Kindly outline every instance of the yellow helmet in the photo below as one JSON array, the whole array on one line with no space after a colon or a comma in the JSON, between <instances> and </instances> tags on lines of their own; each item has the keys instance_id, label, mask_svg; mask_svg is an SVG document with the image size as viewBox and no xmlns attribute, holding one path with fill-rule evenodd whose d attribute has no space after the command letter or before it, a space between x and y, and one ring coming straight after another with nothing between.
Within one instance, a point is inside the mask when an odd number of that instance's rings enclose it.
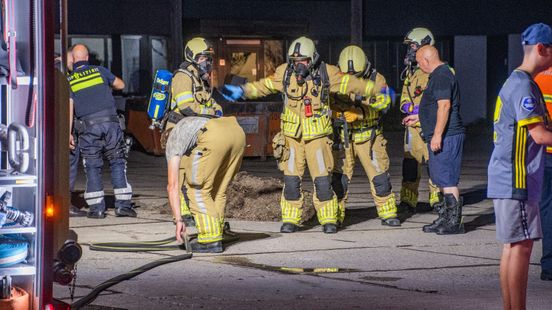
<instances>
[{"instance_id":1,"label":"yellow helmet","mask_svg":"<svg viewBox=\"0 0 552 310\"><path fill-rule=\"evenodd\" d=\"M357 75L362 75L370 65L366 55L363 50L359 47L355 45L350 45L343 49L340 54L338 64L339 67L342 72L345 73Z\"/></svg>"},{"instance_id":2,"label":"yellow helmet","mask_svg":"<svg viewBox=\"0 0 552 310\"><path fill-rule=\"evenodd\" d=\"M414 43L419 47L426 45L434 45L435 42L434 37L430 30L426 28L414 28L409 32L408 32L404 39L403 43L405 44L409 44Z\"/></svg>"},{"instance_id":3,"label":"yellow helmet","mask_svg":"<svg viewBox=\"0 0 552 310\"><path fill-rule=\"evenodd\" d=\"M303 37L298 38L291 43L288 52L288 61L311 59L311 63L315 63L318 59L318 54L316 50L316 46L312 40L308 38L303 36Z\"/></svg>"},{"instance_id":4,"label":"yellow helmet","mask_svg":"<svg viewBox=\"0 0 552 310\"><path fill-rule=\"evenodd\" d=\"M210 57L214 56L214 51L211 45L203 38L199 37L195 37L187 42L185 47L184 54L185 60L190 62L195 63L198 56L202 55Z\"/></svg>"}]
</instances>

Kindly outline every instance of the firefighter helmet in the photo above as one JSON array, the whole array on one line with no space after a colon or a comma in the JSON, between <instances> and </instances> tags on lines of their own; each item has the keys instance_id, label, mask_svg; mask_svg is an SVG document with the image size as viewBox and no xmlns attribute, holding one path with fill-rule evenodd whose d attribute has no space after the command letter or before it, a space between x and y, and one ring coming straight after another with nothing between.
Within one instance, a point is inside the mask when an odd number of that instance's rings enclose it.
<instances>
[{"instance_id":1,"label":"firefighter helmet","mask_svg":"<svg viewBox=\"0 0 552 310\"><path fill-rule=\"evenodd\" d=\"M311 60L311 63L316 63L319 57L314 42L310 39L303 36L293 41L290 45L288 52L288 61L303 60L307 60L307 59Z\"/></svg>"},{"instance_id":2,"label":"firefighter helmet","mask_svg":"<svg viewBox=\"0 0 552 310\"><path fill-rule=\"evenodd\" d=\"M404 44L409 44L414 43L419 47L426 45L434 45L435 42L433 34L426 28L413 28L412 30L408 32L404 39Z\"/></svg>"},{"instance_id":3,"label":"firefighter helmet","mask_svg":"<svg viewBox=\"0 0 552 310\"><path fill-rule=\"evenodd\" d=\"M185 53L185 60L190 61L188 62L196 63L197 57L202 55L204 56L211 57L214 55L214 51L211 45L203 38L199 37L195 37L187 42L185 48L184 55Z\"/></svg>"},{"instance_id":4,"label":"firefighter helmet","mask_svg":"<svg viewBox=\"0 0 552 310\"><path fill-rule=\"evenodd\" d=\"M371 65L367 58L367 57L363 50L359 47L355 45L350 45L343 49L340 54L339 58L338 65L340 69L343 73L353 74L359 76L363 75Z\"/></svg>"}]
</instances>

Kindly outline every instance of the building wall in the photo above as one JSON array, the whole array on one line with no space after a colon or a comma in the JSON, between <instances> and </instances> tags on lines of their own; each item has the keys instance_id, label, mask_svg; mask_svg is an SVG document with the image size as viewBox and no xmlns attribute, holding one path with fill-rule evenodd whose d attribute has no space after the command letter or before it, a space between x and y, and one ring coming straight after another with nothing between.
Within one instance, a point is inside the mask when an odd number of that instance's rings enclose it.
<instances>
[{"instance_id":1,"label":"building wall","mask_svg":"<svg viewBox=\"0 0 552 310\"><path fill-rule=\"evenodd\" d=\"M454 42L454 67L459 84L461 97L461 111L462 120L467 124L486 118L487 114L487 72L486 68L487 58L487 36L456 36Z\"/></svg>"},{"instance_id":2,"label":"building wall","mask_svg":"<svg viewBox=\"0 0 552 310\"><path fill-rule=\"evenodd\" d=\"M110 34L114 35L125 34L136 34L159 35L166 36L170 35L170 21L169 17L170 1L166 0L145 1L141 0L68 0L68 28L70 34L96 34L101 35Z\"/></svg>"},{"instance_id":3,"label":"building wall","mask_svg":"<svg viewBox=\"0 0 552 310\"><path fill-rule=\"evenodd\" d=\"M403 36L411 27L422 26L430 28L439 36L468 35L490 35L518 33L529 24L539 21L552 23L552 16L547 9L550 5L550 0L512 1L484 0L480 1L466 0L447 1L440 2L432 0L394 0L384 1L364 0L364 35L369 36ZM350 1L273 1L251 0L219 1L184 0L183 18L188 19L213 19L263 20L301 22L309 25L309 34L313 36L348 36L350 32Z\"/></svg>"}]
</instances>

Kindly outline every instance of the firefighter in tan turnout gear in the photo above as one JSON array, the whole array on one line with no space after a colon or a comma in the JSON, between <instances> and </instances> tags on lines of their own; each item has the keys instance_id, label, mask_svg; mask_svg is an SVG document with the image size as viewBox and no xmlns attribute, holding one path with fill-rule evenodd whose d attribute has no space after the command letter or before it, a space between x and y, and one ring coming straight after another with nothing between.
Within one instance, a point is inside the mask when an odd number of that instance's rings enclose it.
<instances>
[{"instance_id":1,"label":"firefighter in tan turnout gear","mask_svg":"<svg viewBox=\"0 0 552 310\"><path fill-rule=\"evenodd\" d=\"M179 183L179 172L181 165L181 157L187 157L185 164L186 173L185 182L190 202L190 207L194 215L199 238L189 243L193 252L208 253L216 253L224 251L222 242L223 236L226 199L226 190L232 179L240 168L245 147L245 134L234 117L209 118L204 116L191 116L183 119L174 127L173 132L168 139L166 147L166 156L168 164L168 187L169 199L173 215L177 219L176 228L176 238L182 242L182 233L186 231L186 225L181 217L180 200L179 195L181 187Z\"/></svg>"},{"instance_id":2,"label":"firefighter in tan turnout gear","mask_svg":"<svg viewBox=\"0 0 552 310\"><path fill-rule=\"evenodd\" d=\"M298 230L302 212L303 198L301 183L304 172L307 166L314 183L314 191L313 200L318 219L325 233L337 233L338 208L337 199L331 185L331 172L333 168L332 143L332 129L329 102L330 93L353 94L369 97L375 94L374 82L342 74L337 67L321 63L313 41L305 37L300 37L291 43L288 52L288 62L279 66L273 75L255 82L251 82L240 86L226 85L223 91L229 100L236 100L240 98L256 98L279 92L284 96L284 108L281 117L281 135L274 140L281 141L285 150L281 155L279 166L284 173L284 186L281 203L283 225L280 232L291 233Z\"/></svg>"},{"instance_id":3,"label":"firefighter in tan turnout gear","mask_svg":"<svg viewBox=\"0 0 552 310\"><path fill-rule=\"evenodd\" d=\"M179 67L174 74L171 86L171 112L167 113L166 128L161 139L164 146L174 126L184 117L202 115L213 117L219 117L223 115L221 106L211 97L212 89L210 83L210 77L214 52L212 47L204 38L196 37L187 42L185 46L184 53L185 60ZM185 187L183 187L183 191L180 195L181 216L188 226L194 226L194 220L189 208ZM184 182L186 161L189 158L183 155L179 177L181 188Z\"/></svg>"},{"instance_id":4,"label":"firefighter in tan turnout gear","mask_svg":"<svg viewBox=\"0 0 552 310\"><path fill-rule=\"evenodd\" d=\"M332 185L337 197L339 206L339 221L343 222L345 213L345 203L347 199L348 187L352 177L356 158L358 157L369 179L370 189L377 208L378 215L382 221L382 225L400 226L400 222L397 216L397 210L395 198L390 181L389 168L389 158L386 148L387 142L382 133L383 129L380 123L382 115L388 110L391 102L391 94L380 93L374 96L363 96L336 94L331 95L331 108L336 114L334 118L334 170L332 174ZM387 88L386 79L372 67L361 47L352 45L343 49L339 57L339 67L342 72L357 77L375 82L375 89Z\"/></svg>"},{"instance_id":5,"label":"firefighter in tan turnout gear","mask_svg":"<svg viewBox=\"0 0 552 310\"><path fill-rule=\"evenodd\" d=\"M406 127L404 141L404 156L402 168L403 174L402 184L400 194L400 206L402 210L407 210L411 212L415 212L418 199L418 190L420 181L423 162L427 162L429 158L428 149L423 139L423 134L419 122ZM421 47L425 45L434 45L434 38L431 32L425 28L414 28L405 36L404 43L408 45L405 60L406 67L404 72L405 76L401 97L400 108L402 112L409 115L418 114L420 102L424 91L428 83L429 75L418 68L415 62L416 51ZM432 208L436 208L442 203L443 199L438 189L430 179L429 182L429 203Z\"/></svg>"}]
</instances>

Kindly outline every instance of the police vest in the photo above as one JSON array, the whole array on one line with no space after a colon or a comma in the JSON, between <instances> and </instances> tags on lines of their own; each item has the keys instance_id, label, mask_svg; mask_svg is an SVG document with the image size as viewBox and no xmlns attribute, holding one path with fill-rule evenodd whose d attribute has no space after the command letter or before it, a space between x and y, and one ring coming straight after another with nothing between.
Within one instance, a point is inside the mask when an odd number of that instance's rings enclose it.
<instances>
[{"instance_id":1,"label":"police vest","mask_svg":"<svg viewBox=\"0 0 552 310\"><path fill-rule=\"evenodd\" d=\"M68 76L71 92L71 97L74 103L74 112L77 118L81 118L93 114L116 115L115 101L111 89L110 84L115 78L107 69L99 66L94 66L86 64L77 68ZM108 81L110 77L112 80Z\"/></svg>"}]
</instances>

